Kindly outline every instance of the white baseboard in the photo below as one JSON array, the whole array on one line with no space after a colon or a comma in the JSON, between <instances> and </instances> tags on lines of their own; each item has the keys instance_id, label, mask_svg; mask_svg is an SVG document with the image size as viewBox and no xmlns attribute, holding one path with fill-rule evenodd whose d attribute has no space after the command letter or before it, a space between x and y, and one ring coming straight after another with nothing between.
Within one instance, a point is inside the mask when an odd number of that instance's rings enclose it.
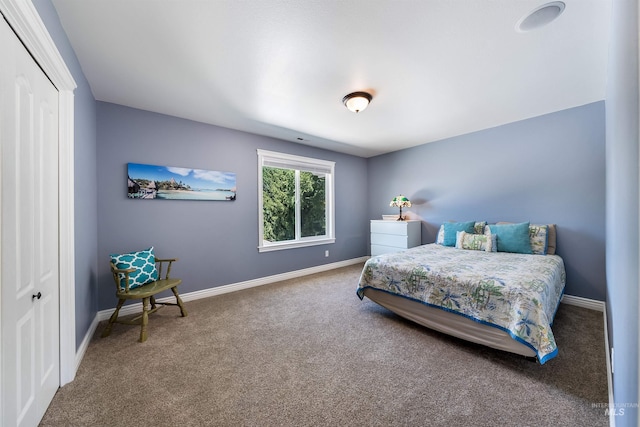
<instances>
[{"instance_id":1,"label":"white baseboard","mask_svg":"<svg viewBox=\"0 0 640 427\"><path fill-rule=\"evenodd\" d=\"M182 300L186 302L228 293L281 281L295 278L356 264L368 260L368 256L362 257L318 266L265 277L191 292L184 294L180 294ZM604 302L586 298L568 295L565 294L560 302L602 312L605 306ZM119 314L124 316L142 312L142 303L128 304L122 308ZM115 310L115 308L98 311L97 316L98 321L107 320ZM159 302L173 302L175 297L172 296L158 299Z\"/></svg>"},{"instance_id":2,"label":"white baseboard","mask_svg":"<svg viewBox=\"0 0 640 427\"><path fill-rule=\"evenodd\" d=\"M337 262L279 274L256 279L211 288L182 294L180 294L181 299L185 302L228 293L281 281L300 277L365 262L370 257L363 257ZM142 311L142 303L137 303L124 306L120 311L119 315L131 315ZM98 321L107 320L115 310L114 308L98 311L97 316ZM175 302L174 296L157 299L158 302Z\"/></svg>"},{"instance_id":3,"label":"white baseboard","mask_svg":"<svg viewBox=\"0 0 640 427\"><path fill-rule=\"evenodd\" d=\"M89 344L97 328L99 321L99 316L97 313L88 330L85 335L83 340L76 352L75 363L75 368L74 372L77 372L81 362L87 350Z\"/></svg>"},{"instance_id":4,"label":"white baseboard","mask_svg":"<svg viewBox=\"0 0 640 427\"><path fill-rule=\"evenodd\" d=\"M609 408L615 408L613 392L613 383L612 374L613 376L611 361L610 347L608 333L606 306L605 306L603 311L604 327L605 350L607 377L608 392ZM609 421L610 427L615 427L615 410L609 412Z\"/></svg>"},{"instance_id":5,"label":"white baseboard","mask_svg":"<svg viewBox=\"0 0 640 427\"><path fill-rule=\"evenodd\" d=\"M604 312L605 308L605 302L581 297L567 295L565 294L560 302L567 304L581 307L601 312Z\"/></svg>"}]
</instances>

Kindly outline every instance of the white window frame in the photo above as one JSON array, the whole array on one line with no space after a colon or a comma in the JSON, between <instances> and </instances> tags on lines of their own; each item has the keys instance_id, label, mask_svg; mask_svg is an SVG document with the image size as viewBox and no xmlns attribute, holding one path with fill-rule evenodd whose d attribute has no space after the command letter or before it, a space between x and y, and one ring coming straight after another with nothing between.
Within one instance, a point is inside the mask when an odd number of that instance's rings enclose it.
<instances>
[{"instance_id":1,"label":"white window frame","mask_svg":"<svg viewBox=\"0 0 640 427\"><path fill-rule=\"evenodd\" d=\"M258 149L257 151L258 159L258 251L263 252L311 246L335 243L335 189L334 182L335 162ZM325 236L298 237L297 239L279 242L264 242L263 183L263 166L278 167L293 169L297 171L320 171L326 174L325 179L326 231ZM296 190L296 236L300 236L300 193ZM299 173L296 171L296 188L299 188Z\"/></svg>"}]
</instances>

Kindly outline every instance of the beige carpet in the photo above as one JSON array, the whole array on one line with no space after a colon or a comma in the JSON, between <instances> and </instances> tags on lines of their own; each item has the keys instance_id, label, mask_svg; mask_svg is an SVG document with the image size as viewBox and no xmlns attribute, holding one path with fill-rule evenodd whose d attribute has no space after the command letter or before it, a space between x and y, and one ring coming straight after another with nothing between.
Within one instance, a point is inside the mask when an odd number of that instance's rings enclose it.
<instances>
[{"instance_id":1,"label":"beige carpet","mask_svg":"<svg viewBox=\"0 0 640 427\"><path fill-rule=\"evenodd\" d=\"M501 352L452 338L406 321L370 301L357 299L355 291L362 264L332 271L187 303L189 317L180 319L177 307L166 307L150 317L149 341L138 344L139 327L115 325L111 337L100 339L104 321L91 342L74 381L58 391L42 422L42 426L472 426L605 426L609 422L602 409L591 404L608 402L602 313L562 304L553 327L560 355L542 366L519 356Z\"/></svg>"}]
</instances>

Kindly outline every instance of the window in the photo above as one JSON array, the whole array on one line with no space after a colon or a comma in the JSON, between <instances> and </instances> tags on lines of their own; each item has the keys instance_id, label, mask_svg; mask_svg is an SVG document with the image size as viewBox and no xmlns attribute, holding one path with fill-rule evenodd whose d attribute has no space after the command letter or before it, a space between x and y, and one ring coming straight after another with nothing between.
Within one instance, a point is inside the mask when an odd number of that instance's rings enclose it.
<instances>
[{"instance_id":1,"label":"window","mask_svg":"<svg viewBox=\"0 0 640 427\"><path fill-rule=\"evenodd\" d=\"M334 183L333 179L335 162L333 162L262 150L258 150L259 244L258 248L260 252L331 243L335 242L334 229Z\"/></svg>"}]
</instances>

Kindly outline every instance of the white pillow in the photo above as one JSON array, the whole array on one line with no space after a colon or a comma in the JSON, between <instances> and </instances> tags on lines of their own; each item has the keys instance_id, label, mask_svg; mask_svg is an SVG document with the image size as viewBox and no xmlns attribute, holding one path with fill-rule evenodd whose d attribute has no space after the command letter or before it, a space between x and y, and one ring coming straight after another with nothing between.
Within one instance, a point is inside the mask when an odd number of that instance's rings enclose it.
<instances>
[{"instance_id":1,"label":"white pillow","mask_svg":"<svg viewBox=\"0 0 640 427\"><path fill-rule=\"evenodd\" d=\"M473 234L462 231L458 231L456 235L456 248L460 249L475 250L480 250L488 252L497 252L496 235L488 234Z\"/></svg>"}]
</instances>

